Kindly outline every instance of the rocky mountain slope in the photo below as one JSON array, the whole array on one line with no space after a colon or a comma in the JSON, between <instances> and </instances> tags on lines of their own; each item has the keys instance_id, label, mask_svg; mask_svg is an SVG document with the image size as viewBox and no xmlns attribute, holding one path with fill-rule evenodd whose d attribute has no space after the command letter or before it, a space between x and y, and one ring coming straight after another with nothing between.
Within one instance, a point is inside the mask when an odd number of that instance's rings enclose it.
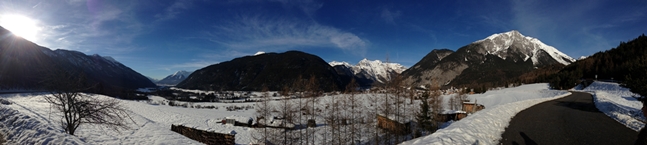
<instances>
[{"instance_id":1,"label":"rocky mountain slope","mask_svg":"<svg viewBox=\"0 0 647 145\"><path fill-rule=\"evenodd\" d=\"M298 51L288 51L283 53L267 53L250 56L245 56L228 61L208 66L204 68L197 70L186 79L178 84L177 87L189 89L216 90L233 90L260 91L263 87L267 87L268 89L277 91L285 88L292 89L296 87L302 87L302 85L293 85L300 77L302 82L312 77L317 81L320 89L328 91L337 90L342 90L345 86L346 81L334 71L336 70L318 56Z\"/></svg>"},{"instance_id":2,"label":"rocky mountain slope","mask_svg":"<svg viewBox=\"0 0 647 145\"><path fill-rule=\"evenodd\" d=\"M494 34L484 39L472 43L460 48L455 53L450 50L433 50L419 62L403 73L406 82L416 86L421 85L426 85L434 83L444 86L468 86L472 87L481 86L503 86L523 74L531 71L537 68L546 66L557 63L567 65L575 61L574 59L568 56L551 46L545 44L535 38L525 36L515 30L503 33Z\"/></svg>"},{"instance_id":3,"label":"rocky mountain slope","mask_svg":"<svg viewBox=\"0 0 647 145\"><path fill-rule=\"evenodd\" d=\"M170 75L156 82L155 83L159 85L168 86L172 86L176 85L187 78L192 72L187 72L189 71L180 70L182 71L178 71L173 74Z\"/></svg>"},{"instance_id":4,"label":"rocky mountain slope","mask_svg":"<svg viewBox=\"0 0 647 145\"><path fill-rule=\"evenodd\" d=\"M10 31L0 27L0 89L45 89L44 81L56 76L55 72L62 72L57 70L75 74L82 74L87 77L86 84L95 86L92 91L99 93L111 95L117 95L116 92L122 92L122 90L133 90L139 88L157 86L144 76L110 57L97 55L87 55L80 52L60 49L53 51L48 48L40 46L22 38L14 36Z\"/></svg>"},{"instance_id":5,"label":"rocky mountain slope","mask_svg":"<svg viewBox=\"0 0 647 145\"><path fill-rule=\"evenodd\" d=\"M334 67L336 71L342 75L351 75L359 82L361 86L371 86L375 84L383 84L390 80L397 74L401 74L407 68L397 63L392 63L382 62L379 60L370 61L365 58L355 65L352 65L346 62L341 62L333 61L328 64Z\"/></svg>"}]
</instances>

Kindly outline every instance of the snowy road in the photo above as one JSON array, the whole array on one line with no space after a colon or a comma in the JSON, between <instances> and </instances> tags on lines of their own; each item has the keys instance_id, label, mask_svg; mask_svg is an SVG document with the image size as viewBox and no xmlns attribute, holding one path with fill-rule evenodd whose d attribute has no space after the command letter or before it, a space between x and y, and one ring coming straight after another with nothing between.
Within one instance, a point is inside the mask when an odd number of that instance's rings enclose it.
<instances>
[{"instance_id":1,"label":"snowy road","mask_svg":"<svg viewBox=\"0 0 647 145\"><path fill-rule=\"evenodd\" d=\"M628 128L605 115L597 109L592 100L591 94L579 92L572 92L572 95L559 99L538 104L519 113L513 118L503 134L501 144L633 144L638 134L636 131Z\"/></svg>"}]
</instances>

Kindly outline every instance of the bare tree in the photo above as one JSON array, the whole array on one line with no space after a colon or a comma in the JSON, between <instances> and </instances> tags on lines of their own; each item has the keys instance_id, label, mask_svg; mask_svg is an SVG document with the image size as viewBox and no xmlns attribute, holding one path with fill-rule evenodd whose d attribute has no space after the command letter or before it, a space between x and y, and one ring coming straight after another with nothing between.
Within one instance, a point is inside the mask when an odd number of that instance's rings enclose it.
<instances>
[{"instance_id":1,"label":"bare tree","mask_svg":"<svg viewBox=\"0 0 647 145\"><path fill-rule=\"evenodd\" d=\"M441 114L442 112L444 107L443 104L443 99L440 93L439 86L436 84L434 84L430 86L430 92L429 103L431 108L432 114L433 112L432 119L432 123L434 127L433 133L439 127L439 123L441 120L440 112Z\"/></svg>"},{"instance_id":2,"label":"bare tree","mask_svg":"<svg viewBox=\"0 0 647 145\"><path fill-rule=\"evenodd\" d=\"M308 121L313 120L314 122L316 115L317 109L316 107L319 102L319 97L322 93L321 94L322 90L321 90L317 80L314 75L311 75L311 76L306 83L305 88L308 93L309 102L310 109L309 109L311 113L309 118ZM312 129L306 129L309 130L309 134L307 136L313 145L315 141L315 138L316 130ZM308 141L305 142L308 143Z\"/></svg>"},{"instance_id":3,"label":"bare tree","mask_svg":"<svg viewBox=\"0 0 647 145\"><path fill-rule=\"evenodd\" d=\"M259 129L260 131L256 133L254 138L257 140L261 140L263 143L267 143L271 140L269 139L271 131L265 126L269 124L269 119L271 116L271 111L275 109L273 107L270 103L270 96L268 92L269 89L267 87L263 87L262 92L263 92L261 96L261 101L256 103L256 108L255 106L257 118L257 125L262 127L264 128Z\"/></svg>"},{"instance_id":4,"label":"bare tree","mask_svg":"<svg viewBox=\"0 0 647 145\"><path fill-rule=\"evenodd\" d=\"M50 95L47 95L43 98L59 113L61 113L61 124L67 134L74 135L79 126L83 124L92 124L104 126L115 131L119 131L119 129L128 129L128 121L134 121L127 112L127 110L121 105L119 100L111 98L101 99L94 96L83 93L84 91L90 90L92 85L87 85L86 76L82 73L72 73L62 70L53 70L52 75L46 78L44 82L50 91Z\"/></svg>"},{"instance_id":5,"label":"bare tree","mask_svg":"<svg viewBox=\"0 0 647 145\"><path fill-rule=\"evenodd\" d=\"M344 105L343 105L347 110L347 112L344 117L347 121L346 123L349 128L348 129L349 136L347 136L348 138L348 142L354 143L361 135L360 131L361 127L359 126L358 125L362 119L361 115L363 114L363 109L364 111L362 104L361 99L358 99L356 93L356 89L359 87L355 79L352 79L350 83L347 85L345 90L347 95L346 96L344 102L343 100Z\"/></svg>"},{"instance_id":6,"label":"bare tree","mask_svg":"<svg viewBox=\"0 0 647 145\"><path fill-rule=\"evenodd\" d=\"M282 119L281 127L285 127L287 128L294 127L296 113L296 109L293 105L292 100L288 99L282 99L278 108L279 108L279 115L282 117L283 121ZM291 129L286 129L282 132L281 137L282 137L281 144L295 144L295 135L289 130Z\"/></svg>"}]
</instances>

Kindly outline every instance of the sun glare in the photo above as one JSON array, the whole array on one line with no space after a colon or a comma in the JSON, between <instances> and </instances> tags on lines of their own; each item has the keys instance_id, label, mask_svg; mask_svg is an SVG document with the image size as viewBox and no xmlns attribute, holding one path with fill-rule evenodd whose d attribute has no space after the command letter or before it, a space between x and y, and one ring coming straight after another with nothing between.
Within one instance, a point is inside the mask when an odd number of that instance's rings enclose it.
<instances>
[{"instance_id":1,"label":"sun glare","mask_svg":"<svg viewBox=\"0 0 647 145\"><path fill-rule=\"evenodd\" d=\"M35 21L27 17L20 15L1 15L0 18L0 26L1 26L10 31L14 34L28 40L35 41L36 39L36 35L39 30Z\"/></svg>"}]
</instances>

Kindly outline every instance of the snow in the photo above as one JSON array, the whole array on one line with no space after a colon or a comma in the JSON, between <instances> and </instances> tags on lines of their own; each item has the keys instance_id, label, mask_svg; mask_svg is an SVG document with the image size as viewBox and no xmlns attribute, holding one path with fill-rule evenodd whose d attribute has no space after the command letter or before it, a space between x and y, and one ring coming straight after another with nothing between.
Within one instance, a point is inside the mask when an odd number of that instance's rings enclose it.
<instances>
[{"instance_id":1,"label":"snow","mask_svg":"<svg viewBox=\"0 0 647 145\"><path fill-rule=\"evenodd\" d=\"M261 55L261 54L265 54L265 52L261 51L259 51L255 53L254 56Z\"/></svg>"},{"instance_id":2,"label":"snow","mask_svg":"<svg viewBox=\"0 0 647 145\"><path fill-rule=\"evenodd\" d=\"M171 76L181 76L179 75L186 77L190 75L192 73L187 71L181 70L176 72Z\"/></svg>"},{"instance_id":3,"label":"snow","mask_svg":"<svg viewBox=\"0 0 647 145\"><path fill-rule=\"evenodd\" d=\"M499 54L505 52L514 42L522 43L523 46L532 51L530 52L532 57L525 57L524 61L530 58L534 65L538 63L539 50L543 50L549 54L553 59L562 64L567 65L571 62L575 62L575 59L574 59L551 46L545 44L538 39L524 35L515 30L513 30L508 32L495 34L489 36L484 39L473 42L474 43L480 43L491 42L491 44L485 45L487 53L492 54ZM506 58L499 55L502 59L506 59ZM569 62L565 60L571 61Z\"/></svg>"},{"instance_id":4,"label":"snow","mask_svg":"<svg viewBox=\"0 0 647 145\"><path fill-rule=\"evenodd\" d=\"M469 95L469 99L485 106L485 109L475 113L461 120L452 123L448 126L430 135L418 138L401 143L406 145L411 144L497 144L501 138L501 135L509 124L510 120L518 113L527 108L539 103L560 98L571 94L570 92L555 90L549 90L547 83L524 85L517 87L498 90L493 91L489 91L483 94Z\"/></svg>"},{"instance_id":5,"label":"snow","mask_svg":"<svg viewBox=\"0 0 647 145\"><path fill-rule=\"evenodd\" d=\"M339 62L335 61L329 62L329 65L333 66L333 67L337 65L342 65L351 68L351 71L356 75L360 73L365 73L369 76L373 78L371 79L383 83L387 80L390 80L392 71L393 72L397 73L401 73L407 69L407 68L397 63L391 63L383 62L379 60L374 60L372 61L365 58L364 58L357 64L353 66L346 62Z\"/></svg>"},{"instance_id":6,"label":"snow","mask_svg":"<svg viewBox=\"0 0 647 145\"><path fill-rule=\"evenodd\" d=\"M548 97L553 96L559 95L564 92L562 91L548 90L548 83L539 83L537 84L531 84L518 86L518 87L487 91L486 93L480 94L469 95L468 98L473 102L484 105L486 109L487 108L491 108L500 105L519 101L531 99Z\"/></svg>"},{"instance_id":7,"label":"snow","mask_svg":"<svg viewBox=\"0 0 647 145\"><path fill-rule=\"evenodd\" d=\"M339 65L345 66L350 68L351 66L352 68L352 65L346 62L345 62L331 61L333 62L329 62L329 65L333 67Z\"/></svg>"},{"instance_id":8,"label":"snow","mask_svg":"<svg viewBox=\"0 0 647 145\"><path fill-rule=\"evenodd\" d=\"M176 107L165 105L170 101L158 96L149 96L150 101L130 101L122 100L122 105L129 110L135 122L130 125L131 129L115 132L99 126L82 125L77 132L77 136L66 135L58 124L58 116L50 113L49 106L43 99L44 94L9 94L0 95L0 99L9 100L12 105L0 105L0 126L6 134L9 144L25 143L30 144L40 144L47 140L53 144L201 144L169 130L172 124L188 126L203 130L225 133L236 132L236 144L249 144L255 142L252 136L256 129L219 123L226 118L233 119L244 123L256 117L255 109L232 111L226 111L225 107L234 106L255 106L255 103L213 103L205 102L195 103L174 101L178 103L185 104L190 107ZM518 112L537 103L567 95L565 91L547 90L547 84L531 84L517 87L490 91L484 94L468 95L469 99L480 104L484 104L486 108L459 121L444 124L445 128L431 135L407 142L404 144L431 144L435 143L454 144L493 144L497 141L510 119ZM367 93L355 95L364 111L376 110L380 105L375 103L381 98L385 98L384 94ZM336 100L348 97L343 95L333 95L318 98L317 108L324 108ZM331 129L324 124L325 120L321 117L316 117L317 126L314 130L323 131ZM417 108L419 101L414 101L412 105L403 107L401 112L406 112L407 108ZM317 135L315 144L325 142L326 136ZM190 106L215 106L219 109L198 109ZM371 141L370 136L362 136L358 142L367 143ZM17 117L25 123L14 123L9 119ZM279 125L281 120L270 119L274 125ZM101 95L92 95L100 99L112 99ZM446 104L452 95L443 95ZM275 107L282 101L270 101ZM339 114L347 114L349 110L340 110ZM182 90L196 92L208 92L197 90ZM290 99L294 103L300 99ZM446 109L445 112L457 112ZM366 131L372 132L370 126Z\"/></svg>"},{"instance_id":9,"label":"snow","mask_svg":"<svg viewBox=\"0 0 647 145\"><path fill-rule=\"evenodd\" d=\"M626 88L622 87L618 83L596 81L589 86L583 89L582 91L592 93L594 97L594 101L597 108L606 115L623 124L629 128L638 131L646 125L642 122L646 120L646 119L641 110L643 104L632 96L640 96L633 93Z\"/></svg>"},{"instance_id":10,"label":"snow","mask_svg":"<svg viewBox=\"0 0 647 145\"><path fill-rule=\"evenodd\" d=\"M231 104L221 103L196 103L194 104L220 106L221 109L203 109L176 107L156 104L152 101L169 101L159 97L152 97L150 103L146 101L128 101L122 100L122 105L131 111L131 116L136 123L130 125L132 129L115 132L99 126L85 125L81 125L77 131L76 136L66 135L58 123L59 116L54 115L50 115L49 105L43 100L43 94L10 94L6 95L0 95L0 99L5 99L14 103L10 105L0 105L0 110L2 117L0 120L0 129L9 129L2 131L6 133L9 144L121 144L202 144L192 140L170 130L171 124L182 124L200 129L222 133L229 133L233 131L237 132L236 139L236 144L248 144L251 139L249 128L228 125L224 125L217 122L227 117L231 117L238 120L247 117L253 116L255 110L226 111L224 106L231 106ZM100 95L93 95L101 99L110 99L112 98ZM253 105L253 103L235 103L238 105ZM20 123L14 123L12 118L19 118Z\"/></svg>"}]
</instances>

